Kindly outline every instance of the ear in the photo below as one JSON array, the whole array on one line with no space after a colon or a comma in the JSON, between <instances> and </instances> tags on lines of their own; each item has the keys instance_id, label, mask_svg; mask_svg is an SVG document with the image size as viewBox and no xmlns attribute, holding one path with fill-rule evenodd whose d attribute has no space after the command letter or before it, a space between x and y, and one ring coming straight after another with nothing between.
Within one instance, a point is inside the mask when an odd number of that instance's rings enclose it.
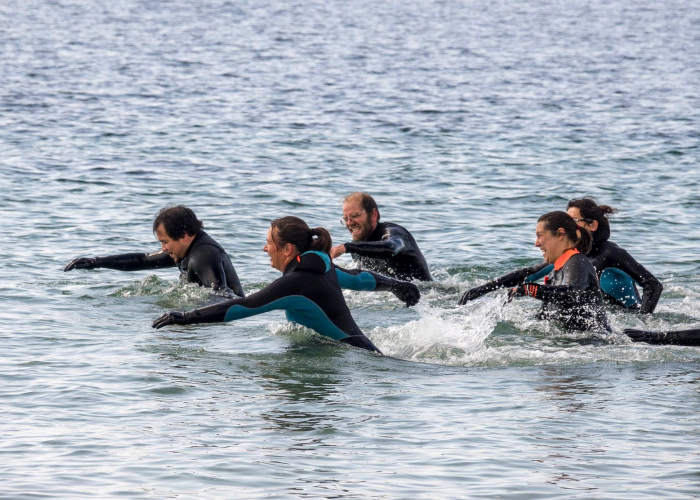
<instances>
[{"instance_id":1,"label":"ear","mask_svg":"<svg viewBox=\"0 0 700 500\"><path fill-rule=\"evenodd\" d=\"M593 222L589 224L590 228L589 227L590 231L595 231L598 229L599 225L599 224L598 220L594 220Z\"/></svg>"},{"instance_id":2,"label":"ear","mask_svg":"<svg viewBox=\"0 0 700 500\"><path fill-rule=\"evenodd\" d=\"M294 250L294 246L290 243L287 243L284 248L284 255L287 256L291 255L292 254Z\"/></svg>"},{"instance_id":3,"label":"ear","mask_svg":"<svg viewBox=\"0 0 700 500\"><path fill-rule=\"evenodd\" d=\"M378 215L378 211L375 207L375 209L373 209L371 216L371 222L374 226L375 223L377 225L379 213Z\"/></svg>"},{"instance_id":4,"label":"ear","mask_svg":"<svg viewBox=\"0 0 700 500\"><path fill-rule=\"evenodd\" d=\"M561 238L566 236L566 233L564 229L563 228L559 228L557 231L557 236Z\"/></svg>"}]
</instances>

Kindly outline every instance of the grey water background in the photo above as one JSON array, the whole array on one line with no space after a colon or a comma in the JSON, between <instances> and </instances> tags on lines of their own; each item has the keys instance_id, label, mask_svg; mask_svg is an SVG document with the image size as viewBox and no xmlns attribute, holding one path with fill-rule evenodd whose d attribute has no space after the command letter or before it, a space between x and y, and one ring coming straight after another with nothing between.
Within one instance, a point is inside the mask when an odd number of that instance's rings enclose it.
<instances>
[{"instance_id":1,"label":"grey water background","mask_svg":"<svg viewBox=\"0 0 700 500\"><path fill-rule=\"evenodd\" d=\"M305 2L80 0L0 2L0 211L3 228L0 347L0 498L696 498L700 496L699 348L631 344L620 332L625 327L655 329L700 327L700 96L700 12L696 2L646 0ZM332 343L274 313L234 323L152 330L149 322L165 310L194 308L217 299L205 291L179 283L176 272L61 271L73 257L159 249L149 227L156 211L165 204L184 203L195 209L209 231L228 251L249 294L279 276L261 250L271 218L292 214L329 229L338 243L348 236L339 223L341 197L356 188L372 192L385 220L404 224L415 235L437 278L416 308L406 309L390 294L345 293L359 326L388 356L380 357ZM533 245L536 217L584 194L617 207L611 239L627 249L665 284L657 313L649 318L608 309L615 332L609 340L569 333L533 318L538 304L526 298L505 306L502 291L460 308L455 301L465 289L540 259Z\"/></svg>"}]
</instances>

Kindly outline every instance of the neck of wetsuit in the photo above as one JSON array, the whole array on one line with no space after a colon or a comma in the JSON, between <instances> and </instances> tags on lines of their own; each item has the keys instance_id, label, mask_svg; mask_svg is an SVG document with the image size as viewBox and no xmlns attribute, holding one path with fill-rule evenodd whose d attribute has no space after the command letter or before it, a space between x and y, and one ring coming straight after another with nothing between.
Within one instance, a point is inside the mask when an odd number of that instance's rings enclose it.
<instances>
[{"instance_id":1,"label":"neck of wetsuit","mask_svg":"<svg viewBox=\"0 0 700 500\"><path fill-rule=\"evenodd\" d=\"M608 240L610 236L610 225L608 224L605 226L599 226L597 230L593 232L593 242L594 246L600 243Z\"/></svg>"},{"instance_id":2,"label":"neck of wetsuit","mask_svg":"<svg viewBox=\"0 0 700 500\"><path fill-rule=\"evenodd\" d=\"M283 271L283 276L285 276L292 272L299 266L300 260L300 255L298 254L292 258L287 264L284 270Z\"/></svg>"},{"instance_id":3,"label":"neck of wetsuit","mask_svg":"<svg viewBox=\"0 0 700 500\"><path fill-rule=\"evenodd\" d=\"M367 241L377 241L381 239L381 233L384 229L382 223L378 222L377 223L377 224L373 230L367 238Z\"/></svg>"},{"instance_id":4,"label":"neck of wetsuit","mask_svg":"<svg viewBox=\"0 0 700 500\"><path fill-rule=\"evenodd\" d=\"M182 261L186 259L189 255L190 252L194 246L195 242L200 238L204 231L200 230L194 237L192 241L190 243L188 247L184 257L180 260Z\"/></svg>"},{"instance_id":5,"label":"neck of wetsuit","mask_svg":"<svg viewBox=\"0 0 700 500\"><path fill-rule=\"evenodd\" d=\"M573 248L569 248L558 258L556 260L554 264L554 270L556 271L560 270L569 259L574 255L579 253L578 249Z\"/></svg>"}]
</instances>

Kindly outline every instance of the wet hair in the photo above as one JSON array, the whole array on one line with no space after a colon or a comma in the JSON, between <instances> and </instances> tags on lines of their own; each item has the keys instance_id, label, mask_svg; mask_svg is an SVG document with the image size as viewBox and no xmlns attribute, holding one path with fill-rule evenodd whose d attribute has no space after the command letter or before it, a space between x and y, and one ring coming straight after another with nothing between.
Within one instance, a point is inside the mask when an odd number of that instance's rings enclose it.
<instances>
[{"instance_id":1,"label":"wet hair","mask_svg":"<svg viewBox=\"0 0 700 500\"><path fill-rule=\"evenodd\" d=\"M375 209L378 215L377 221L381 220L380 219L380 215L377 203L372 196L366 193L362 192L353 192L345 197L342 202L344 203L355 197L359 197L360 208L371 216L371 215Z\"/></svg>"},{"instance_id":2,"label":"wet hair","mask_svg":"<svg viewBox=\"0 0 700 500\"><path fill-rule=\"evenodd\" d=\"M202 230L203 226L202 221L198 220L194 212L189 208L183 205L168 206L161 209L156 216L153 222L153 232L155 233L158 227L163 224L165 231L169 237L175 240L179 240L186 235L195 236Z\"/></svg>"},{"instance_id":3,"label":"wet hair","mask_svg":"<svg viewBox=\"0 0 700 500\"><path fill-rule=\"evenodd\" d=\"M300 253L312 250L330 254L330 250L332 245L332 240L330 234L325 228L319 227L311 229L306 222L299 218L292 216L288 216L275 219L271 222L272 233L271 234L273 240L277 246L283 246L289 243L295 246Z\"/></svg>"},{"instance_id":4,"label":"wet hair","mask_svg":"<svg viewBox=\"0 0 700 500\"><path fill-rule=\"evenodd\" d=\"M587 229L583 227L579 227L570 215L562 211L554 211L543 215L538 220L538 222L544 222L544 229L552 233L556 234L559 229L563 229L566 235L571 241L575 243L575 248L584 254L588 253L592 245L593 239L591 232Z\"/></svg>"},{"instance_id":5,"label":"wet hair","mask_svg":"<svg viewBox=\"0 0 700 500\"><path fill-rule=\"evenodd\" d=\"M617 209L606 205L599 205L593 197L584 197L582 198L570 200L567 205L567 210L572 207L578 208L583 218L597 220L600 227L605 227L609 225L609 216L618 211Z\"/></svg>"}]
</instances>

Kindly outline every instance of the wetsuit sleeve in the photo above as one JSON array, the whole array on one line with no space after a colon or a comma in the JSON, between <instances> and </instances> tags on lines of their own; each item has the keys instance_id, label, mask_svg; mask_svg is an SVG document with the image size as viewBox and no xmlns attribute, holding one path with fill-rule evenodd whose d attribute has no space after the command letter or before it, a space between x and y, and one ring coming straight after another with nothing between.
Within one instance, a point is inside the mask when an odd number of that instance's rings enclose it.
<instances>
[{"instance_id":1,"label":"wetsuit sleeve","mask_svg":"<svg viewBox=\"0 0 700 500\"><path fill-rule=\"evenodd\" d=\"M393 293L408 306L413 306L420 300L420 292L417 286L411 282L398 280L368 271L353 269L355 270L349 270L333 265L339 284L342 289L346 289L358 291L388 291Z\"/></svg>"},{"instance_id":2,"label":"wetsuit sleeve","mask_svg":"<svg viewBox=\"0 0 700 500\"><path fill-rule=\"evenodd\" d=\"M403 231L399 228L388 228L381 241L365 242L349 242L345 243L346 251L352 254L356 254L361 256L380 259L387 259L393 257L402 252L407 248L407 242Z\"/></svg>"},{"instance_id":3,"label":"wetsuit sleeve","mask_svg":"<svg viewBox=\"0 0 700 500\"><path fill-rule=\"evenodd\" d=\"M610 259L610 267L614 267L626 273L633 279L643 287L643 298L640 313L648 314L653 312L660 298L663 288L663 286L655 276L648 271L645 267L640 264L625 250L621 248L616 251L616 259Z\"/></svg>"},{"instance_id":4,"label":"wetsuit sleeve","mask_svg":"<svg viewBox=\"0 0 700 500\"><path fill-rule=\"evenodd\" d=\"M564 284L558 285L548 285L526 284L521 285L524 293L522 294L531 296L542 301L565 306L572 306L581 302L583 293L585 292L588 284L588 274L586 270L583 266L571 266L565 276Z\"/></svg>"},{"instance_id":5,"label":"wetsuit sleeve","mask_svg":"<svg viewBox=\"0 0 700 500\"><path fill-rule=\"evenodd\" d=\"M228 284L221 253L219 249L212 245L202 245L195 249L195 252L190 256L189 267L199 278L203 286L217 290L230 290L239 297L243 297L244 293L239 282Z\"/></svg>"},{"instance_id":6,"label":"wetsuit sleeve","mask_svg":"<svg viewBox=\"0 0 700 500\"><path fill-rule=\"evenodd\" d=\"M176 263L168 253L161 251L149 254L141 253L133 253L123 254L101 257L96 257L95 268L105 268L126 271L133 271L153 269L170 267L174 267Z\"/></svg>"},{"instance_id":7,"label":"wetsuit sleeve","mask_svg":"<svg viewBox=\"0 0 700 500\"><path fill-rule=\"evenodd\" d=\"M244 298L239 298L225 301L182 313L174 311L169 313L165 313L154 321L152 327L159 328L172 324L184 324L215 323L240 319L260 314L274 310L282 310L286 308L286 304L282 299L293 294L297 288L293 282L294 278L290 276L283 276L261 290Z\"/></svg>"},{"instance_id":8,"label":"wetsuit sleeve","mask_svg":"<svg viewBox=\"0 0 700 500\"><path fill-rule=\"evenodd\" d=\"M459 305L463 305L470 300L474 300L492 291L503 288L509 288L521 284L530 276L538 273L550 265L546 261L534 266L519 269L501 277L488 282L482 285L469 289L463 294L458 303Z\"/></svg>"}]
</instances>

